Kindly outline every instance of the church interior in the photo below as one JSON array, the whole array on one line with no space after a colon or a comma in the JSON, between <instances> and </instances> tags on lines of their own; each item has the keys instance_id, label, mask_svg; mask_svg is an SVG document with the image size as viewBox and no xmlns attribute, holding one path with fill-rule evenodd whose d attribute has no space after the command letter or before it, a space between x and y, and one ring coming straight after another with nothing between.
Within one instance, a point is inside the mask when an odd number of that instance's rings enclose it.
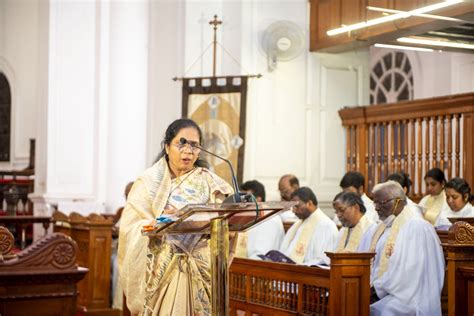
<instances>
[{"instance_id":1,"label":"church interior","mask_svg":"<svg viewBox=\"0 0 474 316\"><path fill-rule=\"evenodd\" d=\"M131 184L161 161L159 154L169 148L165 134L174 120L187 117L199 124L202 152L206 149L229 160L237 175L233 190L249 191L258 199L254 187L244 188L246 183L255 179L264 187L260 202L292 202L286 218L277 214L282 230L278 245L270 246L294 260L296 264L278 263L239 255L241 245L249 251L251 238L265 238L263 228L258 237L246 232L232 237L225 315L474 315L474 152L474 0L178 0L0 0L0 315L44 315L185 315L177 309L170 312L138 309L118 280L125 274L119 267L122 235L120 216L134 208L127 195L138 196L139 187ZM385 302L397 287L385 279L400 277L393 268L403 244L414 238L403 236L409 224L437 245L416 244L440 253L440 265L412 273L441 279L434 303L415 302L414 295L408 303ZM324 236L332 235L332 247L321 248L321 262L307 253L319 243L303 236L309 219L327 227ZM365 199L370 201L375 218L362 232L379 236L365 247L361 231L342 214L349 207L358 208L365 219L370 212ZM232 169L220 158L208 155L209 169L232 186ZM442 225L438 214L428 210L436 203L429 178L440 184L447 215ZM450 188L463 199L464 217L450 214L457 211L449 199ZM193 154L198 150L187 138L174 149ZM380 184L398 182L405 192L393 197L394 189ZM416 220L406 214L411 206L422 214ZM203 302L203 311L192 304L195 315L210 315ZM297 237L305 250L282 250L287 238L287 248L298 247ZM350 172L358 174L347 185L342 184ZM393 205L387 217L382 217L384 205ZM407 187L392 174L406 176ZM284 191L295 183L296 187L287 198ZM353 195L337 195L353 187ZM345 250L357 236L357 246ZM441 170L442 180L432 170ZM307 217L297 212L309 209Z\"/></svg>"}]
</instances>

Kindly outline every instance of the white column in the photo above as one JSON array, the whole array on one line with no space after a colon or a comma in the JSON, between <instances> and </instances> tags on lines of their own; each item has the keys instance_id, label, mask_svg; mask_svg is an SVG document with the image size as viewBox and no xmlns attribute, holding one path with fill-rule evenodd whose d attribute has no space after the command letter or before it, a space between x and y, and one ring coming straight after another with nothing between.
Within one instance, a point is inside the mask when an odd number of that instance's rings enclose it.
<instances>
[{"instance_id":1,"label":"white column","mask_svg":"<svg viewBox=\"0 0 474 316\"><path fill-rule=\"evenodd\" d=\"M124 203L123 190L127 182L136 178L146 168L146 130L148 98L148 0L131 2L89 1L53 1L42 3L40 25L42 38L48 42L47 47L40 47L40 60L47 65L42 71L45 92L39 95L40 112L38 133L37 162L38 171L35 190L32 199L35 203L35 215L49 214L48 203L73 203L73 208L85 214L91 211L102 212L104 207L112 211Z\"/></svg>"},{"instance_id":2,"label":"white column","mask_svg":"<svg viewBox=\"0 0 474 316\"><path fill-rule=\"evenodd\" d=\"M174 120L181 117L181 95L182 81L171 81L175 77L182 77L185 71L184 61L184 41L186 32L184 30L184 18L185 7L182 1L152 1L150 4L150 13L149 72L148 76L149 80L149 99L148 120L147 165L151 165L154 161L160 151L161 143L167 126ZM193 49L194 55L199 53L197 49Z\"/></svg>"},{"instance_id":3,"label":"white column","mask_svg":"<svg viewBox=\"0 0 474 316\"><path fill-rule=\"evenodd\" d=\"M30 197L34 204L34 215L51 215L50 204L65 203L76 203L78 211L87 207L91 210L100 211L101 202L96 200L96 146L98 117L96 111L98 104L96 99L97 89L97 22L99 18L96 4L92 2L41 1L39 9L39 42L38 51L39 69L36 163L35 192ZM35 238L41 235L41 229L35 229Z\"/></svg>"},{"instance_id":4,"label":"white column","mask_svg":"<svg viewBox=\"0 0 474 316\"><path fill-rule=\"evenodd\" d=\"M69 2L51 1L49 7L49 50L47 120L47 136L46 151L47 155L46 196L53 199L81 199L85 201L95 201L94 185L95 181L94 164L94 146L96 137L94 130L97 118L95 111L96 105L96 90L97 86L96 75L96 7L93 2Z\"/></svg>"},{"instance_id":5,"label":"white column","mask_svg":"<svg viewBox=\"0 0 474 316\"><path fill-rule=\"evenodd\" d=\"M103 167L107 169L106 184L106 201L108 211L115 211L117 207L124 204L123 192L126 184L132 181L146 169L147 131L148 83L149 2L145 1L115 1L110 4L110 81L110 92L108 113L107 144L107 159Z\"/></svg>"}]
</instances>

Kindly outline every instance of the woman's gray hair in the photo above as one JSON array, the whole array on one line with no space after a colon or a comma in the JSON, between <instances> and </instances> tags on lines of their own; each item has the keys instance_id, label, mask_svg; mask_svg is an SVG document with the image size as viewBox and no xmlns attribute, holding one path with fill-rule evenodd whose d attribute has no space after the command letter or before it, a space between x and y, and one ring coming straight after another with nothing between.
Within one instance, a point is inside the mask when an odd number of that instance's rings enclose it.
<instances>
[{"instance_id":1,"label":"woman's gray hair","mask_svg":"<svg viewBox=\"0 0 474 316\"><path fill-rule=\"evenodd\" d=\"M384 191L392 198L400 198L402 201L406 201L407 198L405 193L403 189L399 183L392 180L391 180L375 185L372 191L372 195L379 191Z\"/></svg>"}]
</instances>

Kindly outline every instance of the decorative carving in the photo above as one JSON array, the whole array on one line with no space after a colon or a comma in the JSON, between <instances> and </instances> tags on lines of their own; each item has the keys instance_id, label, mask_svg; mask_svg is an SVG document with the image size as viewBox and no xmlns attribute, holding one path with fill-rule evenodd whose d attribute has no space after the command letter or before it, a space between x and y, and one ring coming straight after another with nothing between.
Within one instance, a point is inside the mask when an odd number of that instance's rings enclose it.
<instances>
[{"instance_id":1,"label":"decorative carving","mask_svg":"<svg viewBox=\"0 0 474 316\"><path fill-rule=\"evenodd\" d=\"M101 223L105 224L109 223L112 224L113 222L111 218L105 218L104 216L94 213L92 213L88 215L87 220L91 223Z\"/></svg>"},{"instance_id":2,"label":"decorative carving","mask_svg":"<svg viewBox=\"0 0 474 316\"><path fill-rule=\"evenodd\" d=\"M468 223L463 221L459 221L455 223L454 223L450 229L449 232L449 243L451 244L470 245L474 245L474 226L472 226Z\"/></svg>"},{"instance_id":3,"label":"decorative carving","mask_svg":"<svg viewBox=\"0 0 474 316\"><path fill-rule=\"evenodd\" d=\"M17 258L1 263L0 264L0 270L7 271L17 271L21 268L29 269L33 266L36 270L49 271L57 271L76 269L76 257L77 247L75 242L69 237L61 233L53 233L42 238L17 254Z\"/></svg>"},{"instance_id":4,"label":"decorative carving","mask_svg":"<svg viewBox=\"0 0 474 316\"><path fill-rule=\"evenodd\" d=\"M14 237L6 227L0 226L0 256L3 256L8 255L13 248L14 244Z\"/></svg>"},{"instance_id":5,"label":"decorative carving","mask_svg":"<svg viewBox=\"0 0 474 316\"><path fill-rule=\"evenodd\" d=\"M80 214L76 212L72 212L69 216L69 221L72 223L85 223L87 220L87 218Z\"/></svg>"},{"instance_id":6,"label":"decorative carving","mask_svg":"<svg viewBox=\"0 0 474 316\"><path fill-rule=\"evenodd\" d=\"M53 214L53 221L57 224L60 222L69 224L77 226L86 226L90 225L97 226L113 226L113 218L107 218L101 215L94 213L90 214L86 217L76 212L72 212L69 216L59 211L55 211Z\"/></svg>"},{"instance_id":7,"label":"decorative carving","mask_svg":"<svg viewBox=\"0 0 474 316\"><path fill-rule=\"evenodd\" d=\"M68 266L75 258L75 251L74 247L70 243L64 242L59 244L54 248L53 255L54 260L53 264L59 268L63 267L64 266Z\"/></svg>"},{"instance_id":8,"label":"decorative carving","mask_svg":"<svg viewBox=\"0 0 474 316\"><path fill-rule=\"evenodd\" d=\"M68 216L65 214L57 210L55 210L52 216L52 221L55 222L68 222L69 220Z\"/></svg>"},{"instance_id":9,"label":"decorative carving","mask_svg":"<svg viewBox=\"0 0 474 316\"><path fill-rule=\"evenodd\" d=\"M77 245L78 245L79 252L84 253L88 253L88 248L89 250L88 243L88 242L81 241L77 241Z\"/></svg>"}]
</instances>

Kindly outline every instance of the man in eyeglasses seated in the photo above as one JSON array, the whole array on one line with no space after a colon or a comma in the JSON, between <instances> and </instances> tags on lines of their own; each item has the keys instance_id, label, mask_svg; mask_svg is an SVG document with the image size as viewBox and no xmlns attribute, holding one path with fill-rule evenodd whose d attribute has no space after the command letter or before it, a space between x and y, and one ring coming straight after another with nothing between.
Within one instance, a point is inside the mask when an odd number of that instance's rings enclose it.
<instances>
[{"instance_id":1,"label":"man in eyeglasses seated","mask_svg":"<svg viewBox=\"0 0 474 316\"><path fill-rule=\"evenodd\" d=\"M354 192L360 196L364 204L366 211L365 216L371 218L374 222L378 223L380 221L378 216L375 210L374 205L371 199L364 193L365 187L365 178L360 172L354 171L348 171L343 177L340 182L341 189L345 192ZM337 225L341 224L337 216L335 216L334 221Z\"/></svg>"},{"instance_id":2,"label":"man in eyeglasses seated","mask_svg":"<svg viewBox=\"0 0 474 316\"><path fill-rule=\"evenodd\" d=\"M374 221L366 215L366 210L363 202L361 198L357 193L351 192L346 192L342 191L336 195L333 201L333 207L338 218L342 225L342 227L339 231L337 246L335 248L335 252L356 252L359 246L363 236L368 230L376 225Z\"/></svg>"},{"instance_id":3,"label":"man in eyeglasses seated","mask_svg":"<svg viewBox=\"0 0 474 316\"><path fill-rule=\"evenodd\" d=\"M324 252L333 250L336 243L338 232L336 225L322 210L318 208L318 203L315 195L311 189L307 187L301 187L292 194L292 201L298 202L293 208L294 214L300 219L293 224L286 234L279 251L293 260L296 264L314 265L324 263L328 260Z\"/></svg>"},{"instance_id":4,"label":"man in eyeglasses seated","mask_svg":"<svg viewBox=\"0 0 474 316\"><path fill-rule=\"evenodd\" d=\"M291 201L292 194L300 187L298 178L292 174L287 174L280 177L278 184L278 190L280 194L281 201ZM289 209L280 213L280 216L285 223L295 223L298 219L293 212L292 209Z\"/></svg>"},{"instance_id":5,"label":"man in eyeglasses seated","mask_svg":"<svg viewBox=\"0 0 474 316\"><path fill-rule=\"evenodd\" d=\"M263 255L271 250L279 248L285 234L282 220L280 216L276 215L264 222L259 224L248 231L239 233L235 256L243 258L255 259L260 260L261 258L257 255ZM265 202L266 193L263 184L256 180L244 182L241 186L241 191L254 196L257 202Z\"/></svg>"},{"instance_id":6,"label":"man in eyeglasses seated","mask_svg":"<svg viewBox=\"0 0 474 316\"><path fill-rule=\"evenodd\" d=\"M364 235L359 250L364 251L376 252L371 272L371 283L372 287L370 311L372 315L441 315L440 296L444 280L444 274L445 270L443 253L439 239L432 225L421 218L407 206L407 198L400 184L394 181L389 181L376 185L373 190L373 195L375 207L381 221L378 225L371 229Z\"/></svg>"}]
</instances>

